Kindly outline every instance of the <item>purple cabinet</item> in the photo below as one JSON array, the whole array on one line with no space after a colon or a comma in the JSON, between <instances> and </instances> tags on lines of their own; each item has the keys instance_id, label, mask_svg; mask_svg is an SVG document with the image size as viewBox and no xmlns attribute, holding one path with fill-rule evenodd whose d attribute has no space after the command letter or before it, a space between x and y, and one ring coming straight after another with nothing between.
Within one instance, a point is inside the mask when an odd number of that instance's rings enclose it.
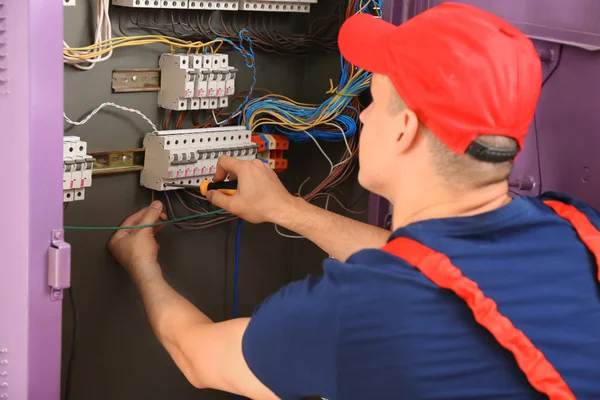
<instances>
[{"instance_id":1,"label":"purple cabinet","mask_svg":"<svg viewBox=\"0 0 600 400\"><path fill-rule=\"evenodd\" d=\"M522 195L537 195L545 191L562 191L586 201L600 209L600 193L596 181L600 180L600 160L596 150L600 144L600 136L596 132L600 123L600 114L597 110L600 99L600 50L600 23L600 0L459 0L458 2L474 5L496 14L508 20L534 39L543 66L544 85L534 121L530 127L524 150L517 158L510 180L511 190ZM384 17L397 25L427 9L443 2L442 0L384 0ZM369 222L384 227L390 205L376 196L371 196Z\"/></svg>"},{"instance_id":2,"label":"purple cabinet","mask_svg":"<svg viewBox=\"0 0 600 400\"><path fill-rule=\"evenodd\" d=\"M599 22L600 10L600 2L596 0L454 0L458 2L473 5L493 13L512 23L530 37L542 40L569 44L589 49L600 49L600 26ZM409 16L413 16L445 1L443 0L413 0L407 2ZM393 0L387 0L393 3Z\"/></svg>"},{"instance_id":3,"label":"purple cabinet","mask_svg":"<svg viewBox=\"0 0 600 400\"><path fill-rule=\"evenodd\" d=\"M67 253L56 248L51 253L53 230L62 228L62 137L63 133L62 110L63 101L62 28L62 2L55 0L0 0L0 138L3 150L0 165L4 175L0 199L0 208L3 212L3 222L0 237L0 399L31 400L58 400L60 395L61 320L62 303L60 290L53 292L49 285L49 260L53 252L61 262ZM58 236L53 240L61 245Z\"/></svg>"}]
</instances>

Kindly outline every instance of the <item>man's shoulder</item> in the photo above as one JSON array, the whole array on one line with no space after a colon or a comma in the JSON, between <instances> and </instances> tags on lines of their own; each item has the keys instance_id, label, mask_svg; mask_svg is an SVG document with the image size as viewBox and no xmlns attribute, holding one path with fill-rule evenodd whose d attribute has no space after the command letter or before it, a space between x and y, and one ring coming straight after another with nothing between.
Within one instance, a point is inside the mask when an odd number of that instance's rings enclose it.
<instances>
[{"instance_id":1,"label":"man's shoulder","mask_svg":"<svg viewBox=\"0 0 600 400\"><path fill-rule=\"evenodd\" d=\"M566 193L560 192L549 191L544 193L540 196L535 199L541 203L545 201L550 200L558 201L565 204L573 206L585 215L596 228L600 230L600 214L596 208L587 202L576 197L570 195Z\"/></svg>"}]
</instances>

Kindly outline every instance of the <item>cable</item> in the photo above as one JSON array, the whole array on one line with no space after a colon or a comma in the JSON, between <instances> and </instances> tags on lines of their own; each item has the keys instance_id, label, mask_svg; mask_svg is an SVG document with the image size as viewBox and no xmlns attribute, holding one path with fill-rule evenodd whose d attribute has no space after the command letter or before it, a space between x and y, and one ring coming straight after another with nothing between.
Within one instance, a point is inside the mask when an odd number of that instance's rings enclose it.
<instances>
[{"instance_id":1,"label":"cable","mask_svg":"<svg viewBox=\"0 0 600 400\"><path fill-rule=\"evenodd\" d=\"M94 45L101 49L104 47L100 44L112 39L112 29L111 20L109 14L109 0L97 0L96 11L96 28L95 32ZM79 69L84 70L89 70L93 68L96 63L104 61L108 59L112 56L112 49L105 54L93 56L84 62L79 61L76 57L63 53L63 63L70 64ZM70 50L70 46L63 40L63 47ZM78 53L81 55L89 54L91 50Z\"/></svg>"},{"instance_id":2,"label":"cable","mask_svg":"<svg viewBox=\"0 0 600 400\"><path fill-rule=\"evenodd\" d=\"M326 159L330 165L330 171L328 176L332 174L333 172L334 167L333 163L326 153L315 138L314 136L307 132L305 132L314 142L320 151Z\"/></svg>"},{"instance_id":3,"label":"cable","mask_svg":"<svg viewBox=\"0 0 600 400\"><path fill-rule=\"evenodd\" d=\"M73 295L73 288L72 286L68 289L68 293L69 303L71 308L72 314L72 322L73 326L72 331L71 347L68 360L66 369L65 388L65 400L69 400L71 397L71 381L74 368L74 358L76 339L78 331L78 316L74 298Z\"/></svg>"},{"instance_id":4,"label":"cable","mask_svg":"<svg viewBox=\"0 0 600 400\"><path fill-rule=\"evenodd\" d=\"M563 47L565 45L560 45L559 50L558 58L556 63L552 69L551 69L546 77L543 81L541 85L543 87L549 80L553 75L558 68L560 64L562 59Z\"/></svg>"},{"instance_id":5,"label":"cable","mask_svg":"<svg viewBox=\"0 0 600 400\"><path fill-rule=\"evenodd\" d=\"M274 228L277 234L283 237L291 239L305 239L305 237L300 235L291 235L285 234L279 231L279 228L277 224L274 224Z\"/></svg>"},{"instance_id":6,"label":"cable","mask_svg":"<svg viewBox=\"0 0 600 400\"><path fill-rule=\"evenodd\" d=\"M238 313L238 302L239 280L240 259L241 247L241 237L242 223L242 219L240 218L237 223L236 237L235 254L235 261L233 289L233 318L237 318L239 314Z\"/></svg>"},{"instance_id":7,"label":"cable","mask_svg":"<svg viewBox=\"0 0 600 400\"><path fill-rule=\"evenodd\" d=\"M238 305L239 277L241 245L241 239L242 219L240 218L237 223L236 235L235 254L235 258L233 290L233 318L238 318ZM239 396L234 396L234 400L238 400Z\"/></svg>"},{"instance_id":8,"label":"cable","mask_svg":"<svg viewBox=\"0 0 600 400\"><path fill-rule=\"evenodd\" d=\"M101 110L106 107L109 106L125 111L136 114L142 117L152 128L155 133L158 130L155 124L145 115L141 111L131 108L126 107L116 104L112 102L105 102L99 106L94 110L87 116L80 121L72 121L63 111L63 116L66 122L73 125L78 126L82 125L86 123L95 115Z\"/></svg>"},{"instance_id":9,"label":"cable","mask_svg":"<svg viewBox=\"0 0 600 400\"><path fill-rule=\"evenodd\" d=\"M217 36L235 40L238 29L236 21L241 16L244 20L241 25L248 29L257 49L286 56L337 51L337 33L341 17L340 7L342 3L338 0L333 5L325 17L317 18L307 15L295 15L294 25L308 26L308 32L298 33L281 32L280 22L283 15L275 19L271 15L247 13L234 13L228 15L227 22L225 17L226 13L220 13L219 18L213 18L214 13L197 13L193 14L186 10L151 10L147 9L129 10L126 17L134 27L154 33L159 33L163 35L172 35L189 40L207 40ZM123 10L119 16L119 29L123 32L122 21ZM288 24L284 27L288 30L292 28L292 24Z\"/></svg>"},{"instance_id":10,"label":"cable","mask_svg":"<svg viewBox=\"0 0 600 400\"><path fill-rule=\"evenodd\" d=\"M105 227L73 226L64 226L64 230L94 231L98 231L107 230L113 231L114 230L137 229L141 229L154 227L168 224L172 224L196 219L222 213L224 210L220 209L214 211L178 218L168 220L156 223L136 226Z\"/></svg>"},{"instance_id":11,"label":"cable","mask_svg":"<svg viewBox=\"0 0 600 400\"><path fill-rule=\"evenodd\" d=\"M351 106L351 102L370 86L372 74L352 65L340 55L341 73L338 85L334 86L333 82L330 78L330 88L326 93L332 95L319 105L300 103L280 95L268 95L249 102L239 119L239 123L244 125L253 132L260 131L264 133L281 133L287 136L290 141L305 141L310 140L307 132L315 138L330 141L340 141L357 133L359 120L359 114L357 109ZM346 13L347 18L353 14L365 12L381 18L382 0L350 0ZM331 130L332 125L337 129Z\"/></svg>"},{"instance_id":12,"label":"cable","mask_svg":"<svg viewBox=\"0 0 600 400\"><path fill-rule=\"evenodd\" d=\"M217 38L207 42L182 40L182 39L160 35L129 36L117 38L110 38L103 40L98 40L92 45L80 47L71 47L64 43L63 52L64 63L73 65L81 69L89 69L97 62L104 61L112 56L113 51L118 48L147 45L160 43L169 45L173 54L176 49L187 50L188 54L194 50L197 55L201 51L205 51L209 50L214 53L218 51L223 44L226 43L231 45L242 54L248 67L252 68L254 64L254 54L252 46L252 41L246 28L238 31L238 37L240 41L238 45L228 38ZM250 43L248 49L244 48L243 43L244 40ZM97 0L100 1L109 1L107 0Z\"/></svg>"}]
</instances>

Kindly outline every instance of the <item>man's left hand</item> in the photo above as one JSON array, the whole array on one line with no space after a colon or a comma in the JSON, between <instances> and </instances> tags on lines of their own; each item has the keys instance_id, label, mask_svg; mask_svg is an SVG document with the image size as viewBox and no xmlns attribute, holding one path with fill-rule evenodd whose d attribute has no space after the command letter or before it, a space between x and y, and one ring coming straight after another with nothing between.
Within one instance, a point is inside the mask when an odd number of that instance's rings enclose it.
<instances>
[{"instance_id":1,"label":"man's left hand","mask_svg":"<svg viewBox=\"0 0 600 400\"><path fill-rule=\"evenodd\" d=\"M160 226L134 229L122 229L116 232L109 242L108 246L114 257L127 271L135 281L160 274L160 268L157 261L159 246L155 239L154 235L160 231L165 225ZM155 201L150 206L139 211L125 220L121 226L129 226L150 225L167 218L162 212L163 207L161 201Z\"/></svg>"}]
</instances>

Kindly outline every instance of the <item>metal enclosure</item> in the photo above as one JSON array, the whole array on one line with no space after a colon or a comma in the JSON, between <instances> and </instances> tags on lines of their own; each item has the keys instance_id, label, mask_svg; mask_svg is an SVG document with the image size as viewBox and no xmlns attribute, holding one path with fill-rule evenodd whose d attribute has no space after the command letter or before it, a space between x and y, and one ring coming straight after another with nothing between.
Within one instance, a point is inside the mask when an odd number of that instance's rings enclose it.
<instances>
[{"instance_id":1,"label":"metal enclosure","mask_svg":"<svg viewBox=\"0 0 600 400\"><path fill-rule=\"evenodd\" d=\"M124 272L113 260L106 248L111 232L69 232L66 237L72 248L72 291L77 317L76 339L73 345L73 311L68 300L64 302L63 387L71 358L70 400L228 399L231 395L213 391L199 391L188 383L154 336L147 322L137 292ZM170 226L159 235L161 264L167 278L174 287L215 321L231 318L235 238L235 222L199 231L183 231ZM248 317L262 300L288 282L302 278L309 273L319 273L325 254L306 240L287 239L277 235L271 224L255 225L244 223L242 229L241 262L239 286L239 314ZM104 101L111 101L140 110L155 122L162 122L164 115L157 107L157 93L111 94L111 72L118 68L156 68L159 54L170 51L168 47L145 46L116 51L111 59L84 73L65 66L65 111L70 118L78 120ZM339 76L339 55L325 54L300 57L269 54L256 50L258 87L267 88L302 102L322 102L329 85L329 78ZM65 214L65 225L103 226L118 224L128 215L149 203L152 194L139 186L139 172L109 176L94 176L93 186L86 191L86 200L70 204ZM89 151L109 150L138 147L149 126L139 117L116 110L106 110L99 113L86 124L77 128L65 126L69 135L76 135L87 141ZM288 155L290 168L281 176L287 187L295 192L306 177L312 176L304 190L316 184L329 173L329 165L313 142L293 145ZM79 0L76 7L65 7L65 40L72 46L89 44L93 2ZM240 70L236 84L238 92L249 87L252 78L238 53L224 46L232 61ZM350 205L358 200L355 209L366 209L367 197L352 178L344 189ZM128 25L127 9L111 7L114 30L120 28L128 35L139 34ZM332 158L340 158L344 143L323 146ZM275 19L283 30L297 18L279 13ZM310 10L313 17L328 10L326 0ZM331 202L330 209L341 210Z\"/></svg>"},{"instance_id":2,"label":"metal enclosure","mask_svg":"<svg viewBox=\"0 0 600 400\"><path fill-rule=\"evenodd\" d=\"M60 361L62 292L53 298L48 282L49 251L52 231L62 228L62 193L58 184L62 179L62 56L62 4L58 1L32 0L0 0L0 135L4 155L0 159L0 167L5 177L0 204L4 213L0 244L0 399L26 399L35 400L58 399L60 391Z\"/></svg>"},{"instance_id":3,"label":"metal enclosure","mask_svg":"<svg viewBox=\"0 0 600 400\"><path fill-rule=\"evenodd\" d=\"M510 178L511 189L519 195L537 195L545 191L560 191L569 193L600 209L600 191L595 188L600 178L600 159L596 153L596 145L600 145L600 138L595 131L600 123L600 114L595 110L600 101L600 79L597 74L600 69L600 26L598 22L600 14L600 2L588 0L463 0L458 2L474 5L494 13L511 22L533 39L542 63L544 84L534 121L530 127L524 149L516 160L513 172ZM441 0L388 0L386 17L397 25L415 15L442 2ZM369 221L383 227L388 223L389 205L386 201L376 196L370 196Z\"/></svg>"}]
</instances>

